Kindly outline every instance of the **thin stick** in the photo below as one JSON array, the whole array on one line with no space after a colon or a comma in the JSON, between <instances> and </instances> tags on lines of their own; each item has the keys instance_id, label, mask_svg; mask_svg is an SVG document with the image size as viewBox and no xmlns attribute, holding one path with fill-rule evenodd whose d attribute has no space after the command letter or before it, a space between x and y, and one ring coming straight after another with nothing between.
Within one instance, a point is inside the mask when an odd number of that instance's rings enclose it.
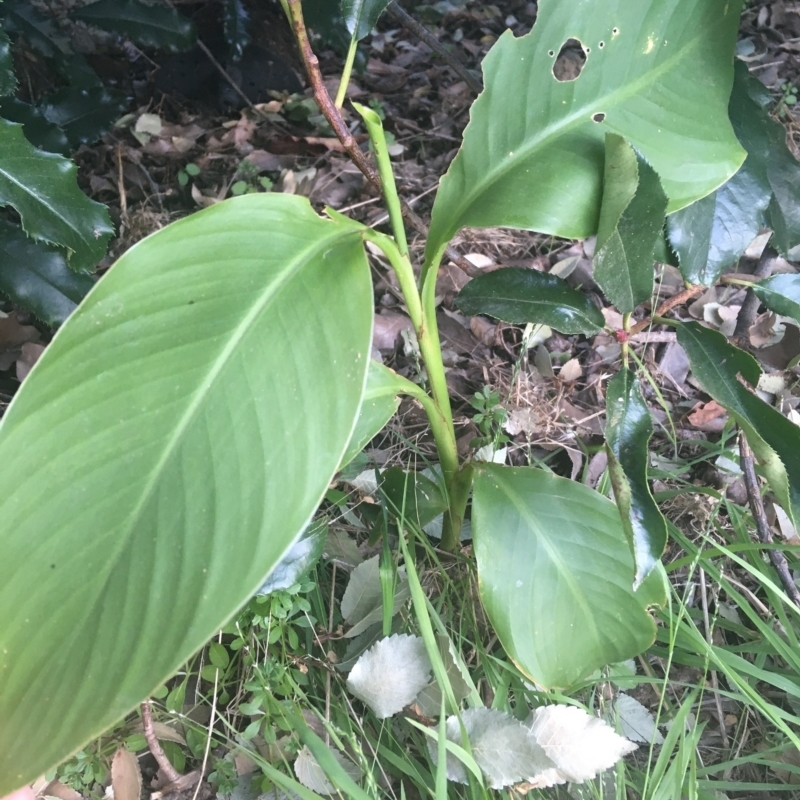
<instances>
[{"instance_id":1,"label":"thin stick","mask_svg":"<svg viewBox=\"0 0 800 800\"><path fill-rule=\"evenodd\" d=\"M460 60L451 52L446 49L431 32L410 15L394 1L388 7L388 14L401 24L428 46L447 63L475 94L479 94L483 88L482 82L474 76Z\"/></svg>"},{"instance_id":2,"label":"thin stick","mask_svg":"<svg viewBox=\"0 0 800 800\"><path fill-rule=\"evenodd\" d=\"M329 94L319 67L319 61L312 48L304 21L300 0L286 0L294 33L316 102L334 132L353 162L371 184L383 194L383 189L379 175L359 146ZM428 234L428 228L420 217L401 199L402 215L416 231L426 238ZM451 247L446 250L447 257L468 274L473 275L476 271L474 267Z\"/></svg>"},{"instance_id":3,"label":"thin stick","mask_svg":"<svg viewBox=\"0 0 800 800\"><path fill-rule=\"evenodd\" d=\"M755 470L753 454L744 434L740 432L739 444L741 465L750 506L754 518L759 539L764 544L769 545L773 544L773 540L763 503ZM800 593L792 578L785 554L781 551L770 548L768 551L770 560L780 578L786 593L798 608L800 608Z\"/></svg>"},{"instance_id":4,"label":"thin stick","mask_svg":"<svg viewBox=\"0 0 800 800\"><path fill-rule=\"evenodd\" d=\"M208 726L208 736L199 773L201 777L205 775L213 734L214 725L216 721L216 717L218 694L219 668L216 668L215 673L212 700L212 704ZM197 800L198 795L202 784L201 780L198 782L193 795L192 800ZM222 633L220 630L217 641L221 644Z\"/></svg>"},{"instance_id":5,"label":"thin stick","mask_svg":"<svg viewBox=\"0 0 800 800\"><path fill-rule=\"evenodd\" d=\"M632 327L629 332L632 335L640 332L644 330L653 323L656 317L663 317L667 312L691 299L709 288L701 285L692 286L677 294L667 300L659 306L657 311L654 315L643 320Z\"/></svg>"},{"instance_id":6,"label":"thin stick","mask_svg":"<svg viewBox=\"0 0 800 800\"><path fill-rule=\"evenodd\" d=\"M148 744L151 753L155 759L158 765L170 783L174 783L180 780L182 776L174 767L169 760L159 742L153 728L152 712L149 699L141 704L141 711L144 735Z\"/></svg>"},{"instance_id":7,"label":"thin stick","mask_svg":"<svg viewBox=\"0 0 800 800\"><path fill-rule=\"evenodd\" d=\"M736 326L732 337L735 343L739 343L747 338L750 327L754 324L760 303L759 299L751 287L747 292L738 316ZM766 277L771 273L778 253L767 244L762 252L761 256L752 277L757 280Z\"/></svg>"}]
</instances>

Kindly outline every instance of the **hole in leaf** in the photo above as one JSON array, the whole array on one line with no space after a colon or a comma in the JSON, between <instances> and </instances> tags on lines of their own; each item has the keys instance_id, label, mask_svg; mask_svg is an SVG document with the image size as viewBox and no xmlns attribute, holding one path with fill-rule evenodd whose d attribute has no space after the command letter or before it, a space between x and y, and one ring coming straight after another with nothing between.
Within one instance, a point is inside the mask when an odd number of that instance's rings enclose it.
<instances>
[{"instance_id":1,"label":"hole in leaf","mask_svg":"<svg viewBox=\"0 0 800 800\"><path fill-rule=\"evenodd\" d=\"M600 49L604 48L605 44L605 42L604 41L600 41L598 44L598 46Z\"/></svg>"},{"instance_id":2,"label":"hole in leaf","mask_svg":"<svg viewBox=\"0 0 800 800\"><path fill-rule=\"evenodd\" d=\"M555 51L553 50L549 50L548 53L549 56L552 57L555 55Z\"/></svg>"},{"instance_id":3,"label":"hole in leaf","mask_svg":"<svg viewBox=\"0 0 800 800\"><path fill-rule=\"evenodd\" d=\"M585 64L587 57L586 51L582 44L579 40L570 38L563 44L553 65L553 75L560 82L574 81L579 77Z\"/></svg>"},{"instance_id":4,"label":"hole in leaf","mask_svg":"<svg viewBox=\"0 0 800 800\"><path fill-rule=\"evenodd\" d=\"M612 33L615 37L619 32L619 31L618 27L614 27L613 29L612 27Z\"/></svg>"},{"instance_id":5,"label":"hole in leaf","mask_svg":"<svg viewBox=\"0 0 800 800\"><path fill-rule=\"evenodd\" d=\"M592 115L592 120L596 123L600 123L604 121L605 117L606 116L604 112L597 112Z\"/></svg>"}]
</instances>

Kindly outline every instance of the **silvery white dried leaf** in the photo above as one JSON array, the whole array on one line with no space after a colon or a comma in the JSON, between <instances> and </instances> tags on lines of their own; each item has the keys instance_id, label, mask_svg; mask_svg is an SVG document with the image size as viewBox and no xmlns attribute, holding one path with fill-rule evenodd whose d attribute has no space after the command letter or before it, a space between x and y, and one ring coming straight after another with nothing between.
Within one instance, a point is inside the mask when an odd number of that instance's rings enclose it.
<instances>
[{"instance_id":1,"label":"silvery white dried leaf","mask_svg":"<svg viewBox=\"0 0 800 800\"><path fill-rule=\"evenodd\" d=\"M430 681L431 665L421 637L397 634L379 641L358 659L347 680L347 687L350 692L367 704L381 720L400 711L414 700L422 688Z\"/></svg>"},{"instance_id":2,"label":"silvery white dried leaf","mask_svg":"<svg viewBox=\"0 0 800 800\"><path fill-rule=\"evenodd\" d=\"M621 693L614 702L614 708L618 716L622 734L632 741L635 742L659 745L663 744L663 737L656 727L655 719L650 711L634 698L629 695Z\"/></svg>"},{"instance_id":3,"label":"silvery white dried leaf","mask_svg":"<svg viewBox=\"0 0 800 800\"><path fill-rule=\"evenodd\" d=\"M483 708L472 708L463 712L461 718L468 736L473 757L485 776L490 787L498 789L527 780L532 776L539 776L555 766L529 734L525 726L505 712ZM467 783L466 770L461 762L454 756L448 753L447 760L448 779L461 783ZM446 721L446 733L448 740L461 745L461 732L457 717L451 716ZM429 751L435 763L437 756L435 743L429 743Z\"/></svg>"},{"instance_id":4,"label":"silvery white dried leaf","mask_svg":"<svg viewBox=\"0 0 800 800\"><path fill-rule=\"evenodd\" d=\"M437 634L436 638L437 646L445 667L447 678L450 683L456 703L469 695L471 688L470 684L465 680L458 665L453 647L449 637L445 635ZM416 698L416 702L422 714L431 718L437 718L440 712L442 692L437 681L434 679L420 691Z\"/></svg>"},{"instance_id":5,"label":"silvery white dried leaf","mask_svg":"<svg viewBox=\"0 0 800 800\"><path fill-rule=\"evenodd\" d=\"M318 794L327 795L333 794L337 791L307 746L304 746L298 753L294 766L295 773L299 781L305 786ZM358 780L360 776L360 769L342 753L335 748L331 747L331 754L353 780Z\"/></svg>"},{"instance_id":6,"label":"silvery white dried leaf","mask_svg":"<svg viewBox=\"0 0 800 800\"><path fill-rule=\"evenodd\" d=\"M567 780L577 783L592 779L600 772L613 766L620 758L636 749L637 745L620 736L603 721L574 706L553 705L536 709L524 724L529 728L531 737L542 747L545 753Z\"/></svg>"}]
</instances>

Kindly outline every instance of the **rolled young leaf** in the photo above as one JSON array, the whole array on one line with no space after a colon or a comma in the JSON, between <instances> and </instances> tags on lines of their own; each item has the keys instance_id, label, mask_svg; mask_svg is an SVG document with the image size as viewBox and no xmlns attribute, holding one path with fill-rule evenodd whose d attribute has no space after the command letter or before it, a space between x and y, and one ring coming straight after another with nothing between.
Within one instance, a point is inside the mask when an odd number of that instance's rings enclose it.
<instances>
[{"instance_id":1,"label":"rolled young leaf","mask_svg":"<svg viewBox=\"0 0 800 800\"><path fill-rule=\"evenodd\" d=\"M629 313L652 295L654 281L654 250L663 228L667 201L658 176L649 164L620 136L608 132L605 142L605 160L603 193L597 239L597 248L593 259L595 280L619 311Z\"/></svg>"},{"instance_id":2,"label":"rolled young leaf","mask_svg":"<svg viewBox=\"0 0 800 800\"><path fill-rule=\"evenodd\" d=\"M668 217L667 226L671 245L678 255L681 273L688 283L713 286L723 271L737 263L766 220L766 211L773 194L768 175L768 164L771 154L769 127L774 125L767 113L750 95L751 82L760 83L750 76L746 63L736 62L734 84L729 104L730 119L738 139L747 152L747 158L737 173L726 183L708 196Z\"/></svg>"},{"instance_id":3,"label":"rolled young leaf","mask_svg":"<svg viewBox=\"0 0 800 800\"><path fill-rule=\"evenodd\" d=\"M619 513L634 556L635 568L634 586L638 587L657 564L666 544L667 536L666 522L652 496L647 480L649 461L648 443L654 431L649 410L643 398L638 378L631 370L624 368L607 384L607 419L605 435L609 457L609 469Z\"/></svg>"},{"instance_id":4,"label":"rolled young leaf","mask_svg":"<svg viewBox=\"0 0 800 800\"><path fill-rule=\"evenodd\" d=\"M646 607L666 601L660 572L654 572L635 593L632 587L635 564L613 502L587 487L532 467L518 468L481 464L475 466L472 526L482 602L499 638L510 658L525 675L544 687L568 687L601 666L630 658L644 651L655 639L655 624Z\"/></svg>"},{"instance_id":5,"label":"rolled young leaf","mask_svg":"<svg viewBox=\"0 0 800 800\"><path fill-rule=\"evenodd\" d=\"M142 241L120 258L58 333L17 394L0 427L0 709L0 796L45 772L115 722L162 683L247 601L307 524L327 488L351 436L365 384L373 314L370 275L358 224L318 218L305 198L282 194L252 194L226 201L173 224Z\"/></svg>"},{"instance_id":6,"label":"rolled young leaf","mask_svg":"<svg viewBox=\"0 0 800 800\"><path fill-rule=\"evenodd\" d=\"M164 5L155 5L134 0L97 0L71 13L71 17L110 32L126 36L140 45L176 52L188 49L194 45L196 38L194 25L190 19L180 14L175 8Z\"/></svg>"},{"instance_id":7,"label":"rolled young leaf","mask_svg":"<svg viewBox=\"0 0 800 800\"><path fill-rule=\"evenodd\" d=\"M754 292L767 308L778 314L791 317L800 324L800 275L794 274L781 274L769 278L756 284L753 288Z\"/></svg>"},{"instance_id":8,"label":"rolled young leaf","mask_svg":"<svg viewBox=\"0 0 800 800\"><path fill-rule=\"evenodd\" d=\"M484 90L473 105L461 149L442 180L434 205L426 256L429 263L461 227L509 226L578 239L597 232L601 199L605 133L609 131L625 137L657 171L674 212L714 190L734 174L746 156L731 130L727 108L733 76L732 54L737 34L741 2L724 0L621 0L612 6L601 0L583 0L579 6L559 0L540 0L537 20L531 33L518 39L509 31L503 34L483 61ZM551 71L558 52L570 38L581 40L587 59L578 78L560 82Z\"/></svg>"},{"instance_id":9,"label":"rolled young leaf","mask_svg":"<svg viewBox=\"0 0 800 800\"><path fill-rule=\"evenodd\" d=\"M740 376L755 388L762 371L752 356L728 343L722 334L692 322L679 325L677 333L679 342L686 351L694 377L711 397L727 409L744 430L749 444L761 463L762 469L785 511L789 514L796 528L800 522L800 428L746 388L739 380Z\"/></svg>"},{"instance_id":10,"label":"rolled young leaf","mask_svg":"<svg viewBox=\"0 0 800 800\"><path fill-rule=\"evenodd\" d=\"M509 323L520 324L531 323L544 324L564 333L582 333L588 335L599 332L604 327L604 316L587 295L572 288L562 278L534 270L521 268L502 268L472 279L457 296L455 302L459 309L467 315L485 314Z\"/></svg>"},{"instance_id":11,"label":"rolled young leaf","mask_svg":"<svg viewBox=\"0 0 800 800\"><path fill-rule=\"evenodd\" d=\"M23 229L32 238L67 248L69 266L79 271L90 271L104 255L113 229L105 206L92 201L79 190L76 179L77 168L74 163L58 155L37 150L24 137L21 125L0 119L0 205L12 205L22 218Z\"/></svg>"}]
</instances>

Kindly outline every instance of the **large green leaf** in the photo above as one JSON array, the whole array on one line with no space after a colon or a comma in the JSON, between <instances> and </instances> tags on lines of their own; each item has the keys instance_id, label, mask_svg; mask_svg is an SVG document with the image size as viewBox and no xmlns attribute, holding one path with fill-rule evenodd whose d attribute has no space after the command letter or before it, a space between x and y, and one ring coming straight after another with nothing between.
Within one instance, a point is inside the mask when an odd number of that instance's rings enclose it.
<instances>
[{"instance_id":1,"label":"large green leaf","mask_svg":"<svg viewBox=\"0 0 800 800\"><path fill-rule=\"evenodd\" d=\"M29 310L52 328L62 324L94 285L92 278L87 275L71 271L62 252L51 246L33 241L27 237L19 227L0 218L0 291L17 304Z\"/></svg>"},{"instance_id":2,"label":"large green leaf","mask_svg":"<svg viewBox=\"0 0 800 800\"><path fill-rule=\"evenodd\" d=\"M666 545L667 535L666 522L652 496L647 480L649 461L648 443L654 431L649 410L643 398L638 378L631 370L624 368L607 384L607 419L605 434L609 456L609 469L620 516L634 556L635 568L635 585L639 585L655 567Z\"/></svg>"},{"instance_id":3,"label":"large green leaf","mask_svg":"<svg viewBox=\"0 0 800 800\"><path fill-rule=\"evenodd\" d=\"M45 771L128 712L198 649L254 592L309 521L337 467L352 432L366 378L373 312L369 270L357 224L319 219L305 199L289 195L255 194L227 201L175 223L137 244L119 260L62 328L23 385L0 427L0 702L0 795Z\"/></svg>"},{"instance_id":4,"label":"large green leaf","mask_svg":"<svg viewBox=\"0 0 800 800\"><path fill-rule=\"evenodd\" d=\"M251 43L250 28L250 17L242 0L224 0L223 9L223 31L230 56L236 61L240 60L246 47Z\"/></svg>"},{"instance_id":5,"label":"large green leaf","mask_svg":"<svg viewBox=\"0 0 800 800\"><path fill-rule=\"evenodd\" d=\"M794 274L779 274L760 282L753 287L753 291L769 310L782 315L792 317L800 324L800 275Z\"/></svg>"},{"instance_id":6,"label":"large green leaf","mask_svg":"<svg viewBox=\"0 0 800 800\"><path fill-rule=\"evenodd\" d=\"M0 27L0 96L13 93L16 90L17 82L14 74L10 43L7 35Z\"/></svg>"},{"instance_id":7,"label":"large green leaf","mask_svg":"<svg viewBox=\"0 0 800 800\"><path fill-rule=\"evenodd\" d=\"M654 254L655 246L662 233L667 201L658 176L649 164L620 136L609 132L606 136L603 193L597 239L597 248L593 259L595 280L612 303L623 313L629 313L652 295L654 280Z\"/></svg>"},{"instance_id":8,"label":"large green leaf","mask_svg":"<svg viewBox=\"0 0 800 800\"><path fill-rule=\"evenodd\" d=\"M196 35L192 21L187 17L180 14L175 8L162 4L155 5L134 0L98 0L72 13L72 17L107 31L126 36L140 45L168 50L174 52L189 49L195 43Z\"/></svg>"},{"instance_id":9,"label":"large green leaf","mask_svg":"<svg viewBox=\"0 0 800 800\"><path fill-rule=\"evenodd\" d=\"M562 279L554 275L523 268L502 268L477 277L470 281L458 295L455 302L459 309L468 315L485 314L513 324L536 323L545 324L564 333L595 334L604 327L603 315L586 294L573 289Z\"/></svg>"},{"instance_id":10,"label":"large green leaf","mask_svg":"<svg viewBox=\"0 0 800 800\"><path fill-rule=\"evenodd\" d=\"M34 148L24 137L21 125L0 119L0 205L12 205L20 215L24 231L33 238L67 248L70 266L75 270L90 271L105 253L108 241L113 231L106 207L92 201L79 190L75 177L77 169L74 163L56 154L45 153Z\"/></svg>"},{"instance_id":11,"label":"large green leaf","mask_svg":"<svg viewBox=\"0 0 800 800\"><path fill-rule=\"evenodd\" d=\"M545 687L568 687L600 666L630 658L646 649L655 638L655 624L645 607L665 602L660 572L655 571L635 593L632 588L634 573L633 557L613 503L587 487L535 468L512 468L496 465L476 464L472 523L481 597L493 627L511 659L529 677Z\"/></svg>"},{"instance_id":12,"label":"large green leaf","mask_svg":"<svg viewBox=\"0 0 800 800\"><path fill-rule=\"evenodd\" d=\"M28 0L4 0L0 5L0 16L2 16L2 27L6 32L22 36L32 48L45 57L59 60L62 56L71 52L68 41L58 30L54 23L53 17L44 15Z\"/></svg>"},{"instance_id":13,"label":"large green leaf","mask_svg":"<svg viewBox=\"0 0 800 800\"><path fill-rule=\"evenodd\" d=\"M670 216L667 221L670 243L678 255L682 274L689 283L710 286L716 282L723 271L736 264L763 224L772 193L768 175L768 161L771 156L769 129L772 124L766 112L750 95L749 88L752 79L745 64L737 61L734 84L729 104L729 115L738 139L747 152L747 159L733 178L710 195Z\"/></svg>"},{"instance_id":14,"label":"large green leaf","mask_svg":"<svg viewBox=\"0 0 800 800\"><path fill-rule=\"evenodd\" d=\"M368 35L375 26L379 17L390 4L391 0L341 0L341 13L348 30L355 40L359 41Z\"/></svg>"},{"instance_id":15,"label":"large green leaf","mask_svg":"<svg viewBox=\"0 0 800 800\"><path fill-rule=\"evenodd\" d=\"M541 0L533 32L517 39L507 30L483 61L485 90L474 103L462 147L442 181L435 201L427 254L429 261L462 226L511 226L573 238L589 236L597 231L601 199L605 134L610 131L625 137L658 172L672 212L708 194L734 174L745 156L728 121L727 107L733 76L732 56L739 22L740 0L619 0L612 4L598 0ZM561 82L552 73L553 61L570 37L581 40L588 57L579 78Z\"/></svg>"},{"instance_id":16,"label":"large green leaf","mask_svg":"<svg viewBox=\"0 0 800 800\"><path fill-rule=\"evenodd\" d=\"M800 428L750 391L739 381L739 376L753 386L757 385L762 370L752 356L728 343L722 334L692 322L678 326L678 340L687 353L694 376L708 394L729 411L746 433L750 446L761 463L763 471L784 508L792 516L795 526L800 522Z\"/></svg>"},{"instance_id":17,"label":"large green leaf","mask_svg":"<svg viewBox=\"0 0 800 800\"><path fill-rule=\"evenodd\" d=\"M366 387L353 435L342 460L340 469L349 464L385 426L397 410L399 403L399 395L405 391L404 386L408 386L408 381L375 360L370 359Z\"/></svg>"}]
</instances>

